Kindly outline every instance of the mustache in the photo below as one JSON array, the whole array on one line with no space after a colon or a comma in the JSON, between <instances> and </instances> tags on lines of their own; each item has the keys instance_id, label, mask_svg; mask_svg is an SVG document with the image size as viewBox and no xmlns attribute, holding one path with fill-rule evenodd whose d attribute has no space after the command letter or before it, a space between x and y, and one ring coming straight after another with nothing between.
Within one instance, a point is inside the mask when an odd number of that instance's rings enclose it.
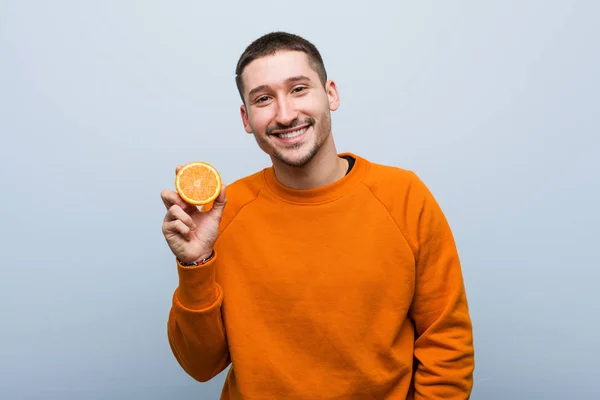
<instances>
[{"instance_id":1,"label":"mustache","mask_svg":"<svg viewBox=\"0 0 600 400\"><path fill-rule=\"evenodd\" d=\"M312 125L316 124L314 119L309 117L302 120L297 119L293 120L290 124L286 125L281 124L277 123L273 126L269 126L266 130L266 135L271 135L276 131L293 128L304 125Z\"/></svg>"}]
</instances>

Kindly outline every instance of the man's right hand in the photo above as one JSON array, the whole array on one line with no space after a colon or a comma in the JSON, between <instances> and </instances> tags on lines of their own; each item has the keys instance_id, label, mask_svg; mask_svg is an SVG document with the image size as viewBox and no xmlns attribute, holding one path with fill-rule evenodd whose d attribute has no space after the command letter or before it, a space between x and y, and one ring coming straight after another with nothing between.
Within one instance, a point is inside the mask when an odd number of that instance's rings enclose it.
<instances>
[{"instance_id":1,"label":"man's right hand","mask_svg":"<svg viewBox=\"0 0 600 400\"><path fill-rule=\"evenodd\" d=\"M171 250L178 260L184 264L199 261L210 256L219 232L219 227L226 201L225 185L223 184L219 196L214 200L212 208L208 211L202 213L196 206L186 203L174 190L164 189L161 193L161 198L167 210L162 226L162 231ZM181 168L177 167L176 172Z\"/></svg>"}]
</instances>

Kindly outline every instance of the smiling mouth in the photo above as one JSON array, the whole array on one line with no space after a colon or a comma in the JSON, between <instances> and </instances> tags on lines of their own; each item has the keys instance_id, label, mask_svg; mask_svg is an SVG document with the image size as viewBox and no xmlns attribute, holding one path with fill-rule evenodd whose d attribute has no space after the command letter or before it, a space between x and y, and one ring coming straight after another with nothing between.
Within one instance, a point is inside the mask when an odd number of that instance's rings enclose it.
<instances>
[{"instance_id":1,"label":"smiling mouth","mask_svg":"<svg viewBox=\"0 0 600 400\"><path fill-rule=\"evenodd\" d=\"M310 126L311 125L306 126L294 129L288 129L283 132L279 133L273 133L273 135L283 139L289 139L297 137L303 134L307 131Z\"/></svg>"}]
</instances>

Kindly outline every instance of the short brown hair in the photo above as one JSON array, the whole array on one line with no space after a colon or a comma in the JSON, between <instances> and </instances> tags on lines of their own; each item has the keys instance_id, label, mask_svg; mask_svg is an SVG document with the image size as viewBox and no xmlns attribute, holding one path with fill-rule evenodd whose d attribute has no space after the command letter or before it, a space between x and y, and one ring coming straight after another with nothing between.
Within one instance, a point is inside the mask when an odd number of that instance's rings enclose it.
<instances>
[{"instance_id":1,"label":"short brown hair","mask_svg":"<svg viewBox=\"0 0 600 400\"><path fill-rule=\"evenodd\" d=\"M243 91L243 87L241 75L246 66L251 62L259 58L272 55L279 51L300 51L307 54L311 66L317 73L322 84L325 85L327 78L327 74L322 57L316 46L307 40L297 35L280 31L268 33L262 36L251 43L242 54L239 59L236 68L236 83L240 96L244 102Z\"/></svg>"}]
</instances>

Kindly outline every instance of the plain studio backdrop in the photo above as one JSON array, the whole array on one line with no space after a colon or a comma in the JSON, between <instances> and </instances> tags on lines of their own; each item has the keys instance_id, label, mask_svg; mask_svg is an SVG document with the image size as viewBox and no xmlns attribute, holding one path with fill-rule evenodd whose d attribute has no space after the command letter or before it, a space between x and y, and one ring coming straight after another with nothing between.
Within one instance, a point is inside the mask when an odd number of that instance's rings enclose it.
<instances>
[{"instance_id":1,"label":"plain studio backdrop","mask_svg":"<svg viewBox=\"0 0 600 400\"><path fill-rule=\"evenodd\" d=\"M160 231L164 210L159 191L173 187L175 166L197 159L214 163L228 183L270 165L269 159L243 130L233 72L239 55L254 38L276 29L301 34L317 45L340 92L341 108L333 114L333 130L339 151L353 151L373 161L414 170L433 191L450 221L459 247L474 326L477 365L472 399L598 399L600 370L598 268L600 186L598 157L599 136L600 3L592 1L472 1L306 2L28 1L0 1L0 222L0 399L218 399L225 373L202 385L181 370L170 350L166 334L166 321L177 279L174 260Z\"/></svg>"}]
</instances>

